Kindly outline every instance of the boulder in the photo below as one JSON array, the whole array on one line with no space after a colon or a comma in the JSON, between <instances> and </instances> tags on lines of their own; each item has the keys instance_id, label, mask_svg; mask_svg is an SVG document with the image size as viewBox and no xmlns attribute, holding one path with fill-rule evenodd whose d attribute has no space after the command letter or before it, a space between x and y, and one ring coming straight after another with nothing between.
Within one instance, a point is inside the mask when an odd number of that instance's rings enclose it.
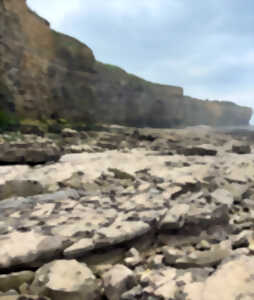
<instances>
[{"instance_id":1,"label":"boulder","mask_svg":"<svg viewBox=\"0 0 254 300\"><path fill-rule=\"evenodd\" d=\"M226 205L230 208L233 205L234 199L233 195L228 191L224 189L216 189L211 195L212 201L219 205L225 204Z\"/></svg>"},{"instance_id":2,"label":"boulder","mask_svg":"<svg viewBox=\"0 0 254 300\"><path fill-rule=\"evenodd\" d=\"M243 255L234 259L228 261L221 265L213 275L208 278L203 282L196 282L187 284L183 289L184 294L186 295L186 299L191 300L215 300L219 299L230 300L237 300L242 299L249 300L253 299L254 291L254 283L253 285L254 277L253 273L254 267L254 258Z\"/></svg>"},{"instance_id":3,"label":"boulder","mask_svg":"<svg viewBox=\"0 0 254 300\"><path fill-rule=\"evenodd\" d=\"M80 135L76 130L68 128L64 128L61 133L61 135L63 139L64 144L80 145L81 143Z\"/></svg>"},{"instance_id":4,"label":"boulder","mask_svg":"<svg viewBox=\"0 0 254 300\"><path fill-rule=\"evenodd\" d=\"M232 146L232 152L238 154L249 154L251 153L251 149L250 145L246 144L236 144Z\"/></svg>"},{"instance_id":5,"label":"boulder","mask_svg":"<svg viewBox=\"0 0 254 300\"><path fill-rule=\"evenodd\" d=\"M80 136L78 132L76 130L68 128L64 128L61 133L62 137L65 138L72 138L77 137L79 138Z\"/></svg>"},{"instance_id":6,"label":"boulder","mask_svg":"<svg viewBox=\"0 0 254 300\"><path fill-rule=\"evenodd\" d=\"M136 280L134 272L133 272L129 269L123 265L116 265L111 269L103 275L102 280L103 278L103 284L107 298L111 300L120 300L122 295L123 294L128 291L132 289L136 284Z\"/></svg>"},{"instance_id":7,"label":"boulder","mask_svg":"<svg viewBox=\"0 0 254 300\"><path fill-rule=\"evenodd\" d=\"M53 143L28 143L22 142L24 143L9 143L5 142L7 143L0 144L0 165L17 164L27 164L31 165L42 164L49 162L55 162L59 160L61 156L60 148Z\"/></svg>"},{"instance_id":8,"label":"boulder","mask_svg":"<svg viewBox=\"0 0 254 300\"><path fill-rule=\"evenodd\" d=\"M26 180L12 180L5 182L5 184L1 185L0 186L0 200L16 196L20 196L24 197L41 194L44 192L44 188L42 186L38 181Z\"/></svg>"},{"instance_id":9,"label":"boulder","mask_svg":"<svg viewBox=\"0 0 254 300\"><path fill-rule=\"evenodd\" d=\"M176 203L168 211L164 218L160 221L159 226L162 231L168 231L183 228L190 232L195 226L199 228L199 230L206 229L210 227L215 226L219 224L228 224L229 218L229 210L226 204L216 205L211 205L201 206L198 202L189 204L185 203L180 204Z\"/></svg>"},{"instance_id":10,"label":"boulder","mask_svg":"<svg viewBox=\"0 0 254 300\"><path fill-rule=\"evenodd\" d=\"M80 263L75 260L55 260L43 266L35 272L35 278L31 285L30 289L31 293L36 294L42 296L48 296L52 300L94 300L99 299L99 287L96 278L88 267L84 263Z\"/></svg>"}]
</instances>

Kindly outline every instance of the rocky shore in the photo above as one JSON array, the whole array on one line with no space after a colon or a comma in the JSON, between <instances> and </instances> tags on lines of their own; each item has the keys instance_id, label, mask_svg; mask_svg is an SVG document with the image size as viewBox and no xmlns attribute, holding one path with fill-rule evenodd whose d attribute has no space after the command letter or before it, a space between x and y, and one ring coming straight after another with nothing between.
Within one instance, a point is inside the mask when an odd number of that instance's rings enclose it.
<instances>
[{"instance_id":1,"label":"rocky shore","mask_svg":"<svg viewBox=\"0 0 254 300\"><path fill-rule=\"evenodd\" d=\"M220 131L204 126L181 129L139 129L117 126L108 126L100 131L80 132L65 128L60 135L48 135L41 137L30 134L3 134L0 139L0 300L48 299L81 300L105 299L112 300L211 300L216 299L235 300L252 299L254 294L254 238L253 231L254 183L253 133L249 131L241 132Z\"/></svg>"}]
</instances>

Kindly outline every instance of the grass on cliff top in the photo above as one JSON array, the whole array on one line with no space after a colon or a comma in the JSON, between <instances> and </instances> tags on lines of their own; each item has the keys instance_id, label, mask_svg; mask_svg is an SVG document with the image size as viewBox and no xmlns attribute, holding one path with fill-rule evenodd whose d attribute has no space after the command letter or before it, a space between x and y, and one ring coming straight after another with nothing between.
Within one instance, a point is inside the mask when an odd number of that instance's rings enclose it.
<instances>
[{"instance_id":1,"label":"grass on cliff top","mask_svg":"<svg viewBox=\"0 0 254 300\"><path fill-rule=\"evenodd\" d=\"M140 84L148 86L152 84L152 82L150 82L133 74L127 72L123 69L115 65L99 62L97 61L98 66L102 67L108 71L112 72L115 76L115 74L118 75L120 80L120 76L128 78L128 81L131 82Z\"/></svg>"},{"instance_id":2,"label":"grass on cliff top","mask_svg":"<svg viewBox=\"0 0 254 300\"><path fill-rule=\"evenodd\" d=\"M97 61L96 62L97 65L103 67L108 71L110 71L114 74L116 74L120 76L124 76L128 78L128 81L132 84L137 85L135 84L141 85L147 87L155 85L158 86L165 87L169 86L170 87L177 87L181 88L179 86L171 85L167 85L154 82L146 80L131 73L126 72L125 70L115 65L104 63Z\"/></svg>"}]
</instances>

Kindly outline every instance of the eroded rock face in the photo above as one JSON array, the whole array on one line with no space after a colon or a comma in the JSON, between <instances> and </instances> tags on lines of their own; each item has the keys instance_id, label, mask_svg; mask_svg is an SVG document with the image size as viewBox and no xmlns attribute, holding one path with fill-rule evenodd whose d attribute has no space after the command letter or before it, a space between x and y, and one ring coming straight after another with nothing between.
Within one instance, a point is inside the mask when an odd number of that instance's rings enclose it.
<instances>
[{"instance_id":1,"label":"eroded rock face","mask_svg":"<svg viewBox=\"0 0 254 300\"><path fill-rule=\"evenodd\" d=\"M154 84L127 73L117 67L105 65L95 61L92 51L85 45L70 37L51 30L48 22L37 15L28 8L25 0L2 0L0 7L0 96L1 110L17 113L20 117L40 119L49 118L55 119L62 118L78 121L89 122L93 119L103 122L138 126L163 127L173 127L181 125L194 125L198 124L219 125L248 125L252 112L249 108L241 107L229 102L209 101L203 101L189 97L183 95L183 89L179 87ZM31 129L25 127L25 131Z\"/></svg>"},{"instance_id":2,"label":"eroded rock face","mask_svg":"<svg viewBox=\"0 0 254 300\"><path fill-rule=\"evenodd\" d=\"M103 122L129 125L139 127L170 128L181 125L190 126L199 124L217 126L247 125L252 115L252 109L245 107L241 107L229 102L211 101L204 101L183 95L183 88L169 85L161 85L152 83L127 73L116 66L108 65L97 62L95 66L96 73L94 77L94 81L93 90L100 104L97 111L98 119L105 121Z\"/></svg>"},{"instance_id":3,"label":"eroded rock face","mask_svg":"<svg viewBox=\"0 0 254 300\"><path fill-rule=\"evenodd\" d=\"M1 21L0 32L0 53L1 57L0 64L0 89L1 109L16 111L20 116L36 118L47 117L63 117L67 119L89 118L95 101L87 79L93 70L94 58L92 51L85 45L72 38L58 33L50 29L48 22L37 15L28 8L25 0L2 0L0 7L0 17Z\"/></svg>"}]
</instances>

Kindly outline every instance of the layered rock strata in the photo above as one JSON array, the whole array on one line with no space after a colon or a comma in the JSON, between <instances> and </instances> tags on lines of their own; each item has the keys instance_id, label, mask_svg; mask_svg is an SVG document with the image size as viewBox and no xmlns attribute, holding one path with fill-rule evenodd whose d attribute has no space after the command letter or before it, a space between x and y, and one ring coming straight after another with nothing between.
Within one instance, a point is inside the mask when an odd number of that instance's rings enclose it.
<instances>
[{"instance_id":1,"label":"layered rock strata","mask_svg":"<svg viewBox=\"0 0 254 300\"><path fill-rule=\"evenodd\" d=\"M68 119L81 118L84 120L89 117L95 102L92 92L88 83L88 79L93 70L94 58L92 51L85 45L72 38L54 31L50 29L48 22L37 15L28 8L25 0L1 0L0 5L0 57L0 104L2 110L8 109L15 112L20 116L40 119L47 117L65 117Z\"/></svg>"},{"instance_id":2,"label":"layered rock strata","mask_svg":"<svg viewBox=\"0 0 254 300\"><path fill-rule=\"evenodd\" d=\"M74 39L50 29L49 23L28 8L25 0L1 0L0 5L0 112L11 112L22 118L31 118L43 120L64 118L68 120L80 121L88 123L94 120L101 122L124 124L133 126L170 127L201 124L216 125L248 125L252 112L249 108L241 107L229 102L209 101L203 101L184 96L182 88L178 87L155 84L131 75L116 67L96 62L92 50L85 45Z\"/></svg>"}]
</instances>

